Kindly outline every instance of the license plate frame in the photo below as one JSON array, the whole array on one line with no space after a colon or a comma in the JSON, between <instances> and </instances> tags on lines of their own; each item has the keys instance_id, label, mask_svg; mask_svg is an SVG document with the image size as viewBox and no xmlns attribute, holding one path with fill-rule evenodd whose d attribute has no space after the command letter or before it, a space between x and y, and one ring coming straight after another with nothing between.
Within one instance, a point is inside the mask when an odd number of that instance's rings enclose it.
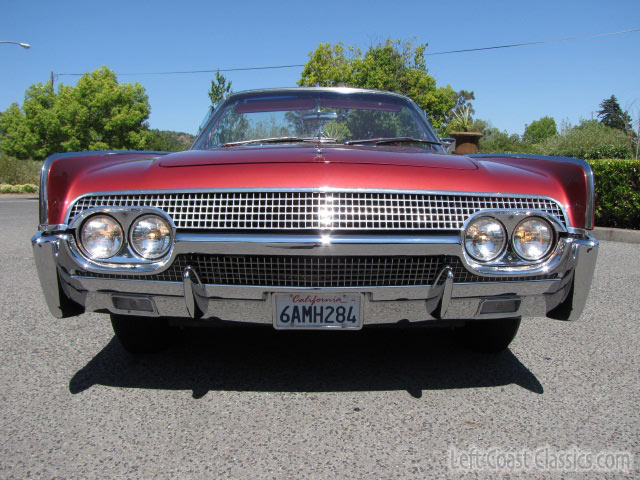
<instances>
[{"instance_id":1,"label":"license plate frame","mask_svg":"<svg viewBox=\"0 0 640 480\"><path fill-rule=\"evenodd\" d=\"M273 316L272 320L273 326L276 330L298 331L305 330L341 330L356 331L362 329L364 322L364 297L363 293L341 292L320 293L316 292L279 292L271 294ZM342 323L336 320L337 313L336 309L340 306L345 306L345 319ZM289 306L289 322L281 322L281 314L285 306ZM312 321L314 317L316 321L306 322L309 318L308 310L304 312L301 309L303 305L312 309L311 316ZM293 305L298 307L298 322L294 322ZM333 307L334 311L323 310L318 310L319 307ZM356 316L356 322L349 321L349 316ZM324 317L322 322L316 322L320 316ZM349 307L357 307L350 311ZM319 317L318 312L321 312Z\"/></svg>"}]
</instances>

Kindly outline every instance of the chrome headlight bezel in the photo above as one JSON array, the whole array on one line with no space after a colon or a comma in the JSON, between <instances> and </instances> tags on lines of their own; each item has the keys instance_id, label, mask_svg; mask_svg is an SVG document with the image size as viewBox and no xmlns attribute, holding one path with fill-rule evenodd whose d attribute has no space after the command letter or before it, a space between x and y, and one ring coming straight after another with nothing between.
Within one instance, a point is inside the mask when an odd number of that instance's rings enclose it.
<instances>
[{"instance_id":1,"label":"chrome headlight bezel","mask_svg":"<svg viewBox=\"0 0 640 480\"><path fill-rule=\"evenodd\" d=\"M176 236L176 227L172 220L163 210L153 207L102 207L98 206L87 210L75 217L69 226L74 234L69 240L69 245L71 249L77 256L83 268L92 271L126 268L135 271L154 271L162 268L170 262L174 255ZM89 219L100 215L104 215L115 219L121 226L124 236L121 248L115 255L108 258L98 258L93 256L82 246L82 227ZM151 214L157 216L169 226L171 237L168 250L163 255L153 259L144 257L138 254L133 248L130 241L130 233L132 224L139 218Z\"/></svg>"},{"instance_id":2,"label":"chrome headlight bezel","mask_svg":"<svg viewBox=\"0 0 640 480\"><path fill-rule=\"evenodd\" d=\"M97 261L104 261L116 256L121 252L125 243L125 239L124 230L120 222L112 216L102 213L97 213L86 218L79 227L79 241L80 247L85 255L90 259ZM112 239L114 240L114 246L108 252L108 254L96 254L95 247L88 246L91 240L88 235L86 228L94 222L98 222L101 220L113 229Z\"/></svg>"},{"instance_id":3,"label":"chrome headlight bezel","mask_svg":"<svg viewBox=\"0 0 640 480\"><path fill-rule=\"evenodd\" d=\"M524 276L548 273L556 263L566 247L566 242L562 241L564 237L569 231L560 219L543 211L537 210L487 210L477 212L469 217L460 231L461 248L462 252L461 258L466 268L476 273L489 276L497 276L505 274L513 275L520 274ZM507 245L497 257L489 261L483 261L471 256L465 245L465 234L469 225L483 217L489 217L501 222L507 233ZM540 260L527 260L519 256L515 251L513 243L513 234L517 225L524 221L533 218L539 218L549 223L553 234L553 238L551 246Z\"/></svg>"},{"instance_id":4,"label":"chrome headlight bezel","mask_svg":"<svg viewBox=\"0 0 640 480\"><path fill-rule=\"evenodd\" d=\"M170 252L173 241L173 237L172 226L166 219L159 215L152 213L137 216L130 224L128 238L129 245L133 253L143 259L148 260L157 260L163 258ZM146 220L153 220L157 222L161 225L165 232L163 240L164 245L158 253L153 254L145 253L134 237L137 227Z\"/></svg>"}]
</instances>

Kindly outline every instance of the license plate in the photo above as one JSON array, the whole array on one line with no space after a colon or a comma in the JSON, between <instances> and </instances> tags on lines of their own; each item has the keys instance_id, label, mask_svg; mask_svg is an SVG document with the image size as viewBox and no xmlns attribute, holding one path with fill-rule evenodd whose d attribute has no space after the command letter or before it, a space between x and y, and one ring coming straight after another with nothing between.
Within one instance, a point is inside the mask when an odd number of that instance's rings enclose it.
<instances>
[{"instance_id":1,"label":"license plate","mask_svg":"<svg viewBox=\"0 0 640 480\"><path fill-rule=\"evenodd\" d=\"M362 296L358 294L341 294L287 293L287 294L274 294L274 328L283 330L320 329L358 329L362 328L361 310Z\"/></svg>"}]
</instances>

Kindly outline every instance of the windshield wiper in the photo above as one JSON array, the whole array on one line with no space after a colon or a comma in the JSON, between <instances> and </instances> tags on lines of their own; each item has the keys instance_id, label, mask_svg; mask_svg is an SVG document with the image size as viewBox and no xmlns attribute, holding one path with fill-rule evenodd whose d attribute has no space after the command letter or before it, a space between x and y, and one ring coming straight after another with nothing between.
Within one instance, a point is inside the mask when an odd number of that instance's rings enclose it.
<instances>
[{"instance_id":1,"label":"windshield wiper","mask_svg":"<svg viewBox=\"0 0 640 480\"><path fill-rule=\"evenodd\" d=\"M380 137L376 138L360 139L353 140L349 140L344 142L345 145L362 144L369 144L380 145L392 143L418 143L434 145L441 145L441 142L432 141L411 137Z\"/></svg>"},{"instance_id":2,"label":"windshield wiper","mask_svg":"<svg viewBox=\"0 0 640 480\"><path fill-rule=\"evenodd\" d=\"M223 143L219 148L224 148L243 145L270 143L290 143L301 142L324 143L335 143L338 141L334 138L320 137L311 138L295 137L274 137L270 138L256 139L242 141Z\"/></svg>"}]
</instances>

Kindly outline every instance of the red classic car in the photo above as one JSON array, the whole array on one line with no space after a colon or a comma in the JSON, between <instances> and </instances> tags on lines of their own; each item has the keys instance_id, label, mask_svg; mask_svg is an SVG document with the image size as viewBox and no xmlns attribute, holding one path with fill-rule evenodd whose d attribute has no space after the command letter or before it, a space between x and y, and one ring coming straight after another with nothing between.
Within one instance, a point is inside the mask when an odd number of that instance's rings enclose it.
<instances>
[{"instance_id":1,"label":"red classic car","mask_svg":"<svg viewBox=\"0 0 640 480\"><path fill-rule=\"evenodd\" d=\"M516 155L459 155L448 154L425 115L412 100L394 93L343 88L293 88L244 92L231 95L210 115L189 151L177 153L124 151L53 154L43 164L40 193L40 228L32 240L38 272L51 314L60 318L91 311L109 313L115 333L125 349L133 353L152 351L167 345L175 325L208 325L232 321L268 324L277 329L304 330L312 329L355 330L374 324L450 326L469 347L486 352L503 351L513 339L523 317L541 316L572 321L581 315L591 283L599 244L588 233L593 227L594 191L592 171L586 163L577 159Z\"/></svg>"}]
</instances>

